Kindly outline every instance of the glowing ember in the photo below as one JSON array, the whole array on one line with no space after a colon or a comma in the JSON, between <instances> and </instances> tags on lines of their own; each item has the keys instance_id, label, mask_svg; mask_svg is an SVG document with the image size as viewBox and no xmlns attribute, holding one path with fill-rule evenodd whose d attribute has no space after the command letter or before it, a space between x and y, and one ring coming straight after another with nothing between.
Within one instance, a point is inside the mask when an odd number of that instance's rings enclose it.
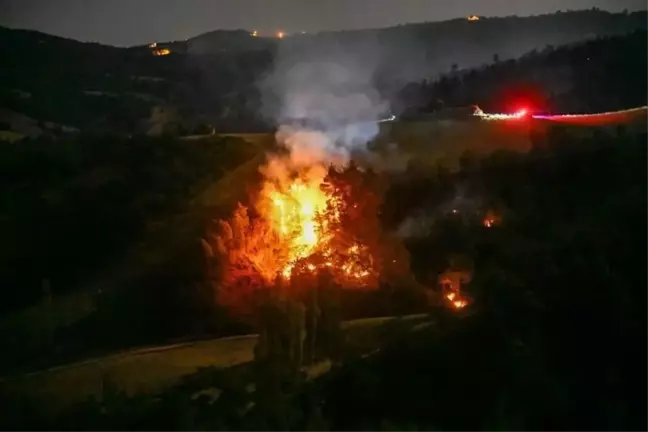
<instances>
[{"instance_id":1,"label":"glowing ember","mask_svg":"<svg viewBox=\"0 0 648 432\"><path fill-rule=\"evenodd\" d=\"M458 292L452 291L445 294L445 298L448 302L449 305L455 309L460 309L464 308L468 304L467 300L466 300L460 296Z\"/></svg>"},{"instance_id":2,"label":"glowing ember","mask_svg":"<svg viewBox=\"0 0 648 432\"><path fill-rule=\"evenodd\" d=\"M499 223L500 219L493 211L488 211L482 222L483 224L486 228L490 228L494 226Z\"/></svg>"},{"instance_id":3,"label":"glowing ember","mask_svg":"<svg viewBox=\"0 0 648 432\"><path fill-rule=\"evenodd\" d=\"M452 304L456 309L460 309L464 308L467 304L468 303L464 300L459 299L452 302Z\"/></svg>"}]
</instances>

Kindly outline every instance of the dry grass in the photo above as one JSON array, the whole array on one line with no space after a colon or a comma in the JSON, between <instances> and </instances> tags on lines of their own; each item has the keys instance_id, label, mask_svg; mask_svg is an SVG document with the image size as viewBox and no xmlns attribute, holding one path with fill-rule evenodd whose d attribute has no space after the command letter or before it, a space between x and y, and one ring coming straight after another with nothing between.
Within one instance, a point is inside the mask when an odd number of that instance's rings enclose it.
<instances>
[{"instance_id":1,"label":"dry grass","mask_svg":"<svg viewBox=\"0 0 648 432\"><path fill-rule=\"evenodd\" d=\"M195 373L199 368L212 366L225 368L248 362L253 359L253 352L257 339L256 335L199 341L167 346L141 349L88 360L3 380L10 391L29 396L46 403L49 410L56 411L92 397L99 397L102 393L103 382L107 378L116 387L130 395L157 392L169 387L185 376ZM380 330L386 325L397 321L408 327L413 328L428 319L427 315L413 315L399 319L392 317L357 320L346 322L342 326L346 341L366 352L377 349L383 340L383 334Z\"/></svg>"}]
</instances>

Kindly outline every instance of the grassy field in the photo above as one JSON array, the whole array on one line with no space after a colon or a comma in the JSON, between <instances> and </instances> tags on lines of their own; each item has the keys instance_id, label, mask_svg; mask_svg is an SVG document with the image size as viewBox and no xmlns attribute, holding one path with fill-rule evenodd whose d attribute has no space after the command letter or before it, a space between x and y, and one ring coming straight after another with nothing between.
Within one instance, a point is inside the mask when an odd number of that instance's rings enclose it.
<instances>
[{"instance_id":1,"label":"grassy field","mask_svg":"<svg viewBox=\"0 0 648 432\"><path fill-rule=\"evenodd\" d=\"M476 118L470 118L463 120L441 120L433 121L419 120L382 123L379 137L371 147L377 153L381 155L387 166L403 165L403 161L414 160L418 163L431 166L440 162L449 168L456 167L461 156L468 151L480 156L499 150L508 150L527 153L532 148L531 133L546 133L550 127L561 126L576 135L587 135L598 131L614 133L617 127L622 125L630 132L645 131L647 127L648 110L644 107L625 111L586 116L554 117L550 119L528 119L521 121L482 121Z\"/></svg>"},{"instance_id":2,"label":"grassy field","mask_svg":"<svg viewBox=\"0 0 648 432\"><path fill-rule=\"evenodd\" d=\"M496 150L505 149L523 152L531 150L531 143L529 137L530 124L523 122L518 123L504 122L488 122L471 119L467 121L409 122L393 123L388 133L389 139L397 143L400 151L410 155L419 162L431 165L441 162L451 167L455 165L462 154L469 150L477 154L486 154Z\"/></svg>"},{"instance_id":3,"label":"grassy field","mask_svg":"<svg viewBox=\"0 0 648 432\"><path fill-rule=\"evenodd\" d=\"M200 194L194 200L192 204L203 207L228 207L232 209L236 202L245 197L247 187L253 184L260 177L259 168L265 161L265 153L260 151L257 156L232 170L217 182L210 185Z\"/></svg>"},{"instance_id":4,"label":"grassy field","mask_svg":"<svg viewBox=\"0 0 648 432\"><path fill-rule=\"evenodd\" d=\"M25 395L47 404L48 409L55 412L93 396L98 397L102 394L103 381L106 379L130 395L142 393L155 393L171 386L183 377L196 372L199 368L213 366L225 368L249 362L253 359L253 352L257 339L257 335L243 336L183 343L172 345L139 349L88 360L28 374L2 379L0 383L13 394ZM367 353L379 348L392 334L387 329L392 324L401 324L407 328L414 330L428 321L428 315L411 315L400 318L388 317L356 320L343 323L343 333L346 345L358 354Z\"/></svg>"}]
</instances>

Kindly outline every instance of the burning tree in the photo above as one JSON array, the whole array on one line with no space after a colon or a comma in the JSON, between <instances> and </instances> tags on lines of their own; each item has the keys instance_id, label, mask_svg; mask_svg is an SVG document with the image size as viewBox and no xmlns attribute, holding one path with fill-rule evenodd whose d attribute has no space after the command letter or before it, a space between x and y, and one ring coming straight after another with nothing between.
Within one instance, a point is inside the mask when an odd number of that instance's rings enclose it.
<instances>
[{"instance_id":1,"label":"burning tree","mask_svg":"<svg viewBox=\"0 0 648 432\"><path fill-rule=\"evenodd\" d=\"M217 302L232 314L253 324L258 328L260 336L255 352L258 404L270 413L278 411L274 404L285 396L285 383L299 383L302 363L311 363L320 355L337 359L341 316L341 290L374 290L383 282L397 283L409 276L409 257L403 245L384 233L380 223L380 211L384 186L379 176L371 171L364 171L346 159L338 160L330 151L336 147L325 134L291 130L285 137L278 133L278 141L291 150L289 154L269 155L267 164L261 169L265 179L251 209L239 205L229 219L214 221L203 243L207 258L209 275L216 293Z\"/></svg>"},{"instance_id":2,"label":"burning tree","mask_svg":"<svg viewBox=\"0 0 648 432\"><path fill-rule=\"evenodd\" d=\"M386 282L396 284L411 276L409 270L409 257L403 245L383 232L380 220L384 184L376 173L361 169L344 157L338 158L335 153L336 146L327 135L315 132L289 129L277 134L278 141L291 151L287 154L271 154L261 171L265 178L251 209L239 205L229 220L214 221L203 243L208 259L208 268L218 303L232 314L257 326L261 335L256 354L256 360L285 377L295 377L303 361L312 362L318 354L335 353L341 317L341 290L371 290Z\"/></svg>"},{"instance_id":3,"label":"burning tree","mask_svg":"<svg viewBox=\"0 0 648 432\"><path fill-rule=\"evenodd\" d=\"M380 220L380 214L386 185L381 177L371 170L363 171L352 162L345 170L330 169L321 187L331 198L326 214L335 215L329 223L330 247L336 281L344 287L376 288L379 283L396 284L410 277L409 264L409 255L401 241L383 230Z\"/></svg>"},{"instance_id":4,"label":"burning tree","mask_svg":"<svg viewBox=\"0 0 648 432\"><path fill-rule=\"evenodd\" d=\"M256 308L255 293L265 290L276 291L277 280L281 280L284 294L304 299L305 292L317 288L320 273L328 273L334 282L344 289L374 289L381 282L394 282L396 278L409 276L409 257L403 246L382 231L379 218L383 185L379 176L371 171L363 171L351 162L345 169L330 168L321 181L313 182L297 176L287 185L274 184L266 185L258 206L259 217L251 218L247 208L239 205L230 220L217 222L205 241L205 249L212 258L211 276L218 289L218 302L236 314L249 314Z\"/></svg>"},{"instance_id":5,"label":"burning tree","mask_svg":"<svg viewBox=\"0 0 648 432\"><path fill-rule=\"evenodd\" d=\"M208 258L208 276L217 287L218 303L237 315L248 316L256 311L256 294L274 284L278 262L286 261L289 253L289 245L280 241L280 237L264 219L251 219L247 208L239 204L229 220L218 220L212 224L206 238L202 242Z\"/></svg>"}]
</instances>

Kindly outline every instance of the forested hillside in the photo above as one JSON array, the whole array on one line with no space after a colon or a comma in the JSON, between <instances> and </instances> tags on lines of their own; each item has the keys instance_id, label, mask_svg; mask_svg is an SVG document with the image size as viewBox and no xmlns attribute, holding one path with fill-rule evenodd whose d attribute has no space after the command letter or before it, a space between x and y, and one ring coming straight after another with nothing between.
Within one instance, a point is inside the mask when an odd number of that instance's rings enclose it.
<instances>
[{"instance_id":1,"label":"forested hillside","mask_svg":"<svg viewBox=\"0 0 648 432\"><path fill-rule=\"evenodd\" d=\"M598 10L589 10L528 17L482 18L476 22L462 18L448 21L402 25L384 29L289 35L283 39L254 37L247 31L218 31L197 36L187 41L159 43L155 49L147 47L118 48L69 40L36 32L0 28L0 56L4 59L0 73L0 107L29 116L43 131L51 129L44 121L85 131L121 133L147 133L151 130L177 134L188 134L214 127L221 132L272 130L275 119L262 112L263 95L258 83L280 63L313 61L315 55L334 59L343 54L359 59L366 64L377 91L390 101L397 112L407 107L410 100L400 101L399 92L408 82L435 81L439 75L480 66L496 60L510 66L508 60L533 50L543 51L548 46L557 46L646 28L646 12L614 14ZM483 100L480 90L466 85L459 95L451 95L457 103L473 99ZM587 65L564 65L564 61L571 55L564 51L549 58L549 63L577 67L573 74L587 73ZM1 117L3 130L22 129ZM169 49L171 54L159 56L153 54L161 48ZM161 109L167 113L162 117L155 115ZM491 74L499 75L498 69L490 68ZM561 77L561 71L546 72ZM450 99L442 90L440 96ZM594 73L588 80L598 79ZM595 58L591 63L600 66Z\"/></svg>"},{"instance_id":2,"label":"forested hillside","mask_svg":"<svg viewBox=\"0 0 648 432\"><path fill-rule=\"evenodd\" d=\"M537 112L570 113L589 113L611 111L646 105L648 92L645 76L648 54L648 36L645 30L638 30L627 35L599 38L585 42L557 47L550 47L529 52L518 59L502 60L496 53L490 65L468 70L455 70L442 75L440 79L431 79L409 84L400 92L400 100L410 113L434 111L443 107L463 106L478 104L482 109L492 112L513 112L523 105Z\"/></svg>"}]
</instances>

